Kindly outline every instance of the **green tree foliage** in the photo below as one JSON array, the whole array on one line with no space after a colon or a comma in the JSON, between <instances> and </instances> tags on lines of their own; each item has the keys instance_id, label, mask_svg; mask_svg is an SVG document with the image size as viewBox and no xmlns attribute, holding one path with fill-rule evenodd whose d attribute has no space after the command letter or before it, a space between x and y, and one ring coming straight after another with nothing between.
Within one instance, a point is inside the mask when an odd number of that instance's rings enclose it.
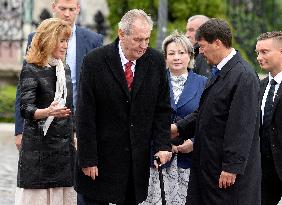
<instances>
[{"instance_id":1,"label":"green tree foliage","mask_svg":"<svg viewBox=\"0 0 282 205\"><path fill-rule=\"evenodd\" d=\"M261 29L264 31L275 30L282 30L282 1L280 0L270 0L266 1L262 1L261 4L261 11L260 16L263 22L264 20L265 22L265 24L269 30L264 29L266 28Z\"/></svg>"},{"instance_id":2,"label":"green tree foliage","mask_svg":"<svg viewBox=\"0 0 282 205\"><path fill-rule=\"evenodd\" d=\"M210 17L224 17L224 5L221 0L215 0L211 1L205 0L169 0L169 13L172 18L171 20L176 19L182 19L187 20L188 17L194 15L199 14L203 14Z\"/></svg>"},{"instance_id":3,"label":"green tree foliage","mask_svg":"<svg viewBox=\"0 0 282 205\"><path fill-rule=\"evenodd\" d=\"M282 18L282 1L278 0L261 1L257 1L253 0L252 1L246 0L237 1L233 0L229 4L227 8L227 13L231 23L234 28L234 34L236 42L238 43L245 52L249 61L253 64L257 71L261 71L257 63L255 51L256 41L257 38L261 33L274 30L281 30L282 24L281 20Z\"/></svg>"},{"instance_id":4,"label":"green tree foliage","mask_svg":"<svg viewBox=\"0 0 282 205\"><path fill-rule=\"evenodd\" d=\"M257 64L255 52L256 39L260 33L273 30L282 30L282 0L264 0L260 1L254 0L168 0L168 33L176 29L182 32L185 32L186 24L188 17L198 14L203 14L210 17L216 17L226 19L232 27L234 36L233 46L238 49L245 59L246 59L255 66L258 71L259 69L258 64ZM155 23L154 29L152 34L151 43L152 47L156 47L157 15L159 0L108 0L108 4L110 9L109 21L113 32L112 38L116 37L117 25L121 17L127 10L135 8L143 9L144 10L151 15Z\"/></svg>"},{"instance_id":5,"label":"green tree foliage","mask_svg":"<svg viewBox=\"0 0 282 205\"><path fill-rule=\"evenodd\" d=\"M0 122L14 122L14 109L15 99L16 87L14 86L7 86L5 87L1 87L0 90Z\"/></svg>"},{"instance_id":6,"label":"green tree foliage","mask_svg":"<svg viewBox=\"0 0 282 205\"><path fill-rule=\"evenodd\" d=\"M221 0L215 0L211 1L205 0L169 0L169 4L168 2L169 8L168 7L169 14L169 18L168 31L170 32L175 29L179 30L180 31L185 32L186 28L187 19L191 16L199 14L203 14L209 17L214 17L225 18L224 10L225 6L222 2Z\"/></svg>"},{"instance_id":7,"label":"green tree foliage","mask_svg":"<svg viewBox=\"0 0 282 205\"><path fill-rule=\"evenodd\" d=\"M175 29L184 32L186 27L186 23L189 16L197 14L204 14L211 17L225 17L224 12L224 4L221 4L222 0L215 0L211 1L207 0L168 0L168 33ZM157 20L157 15L159 3L159 0L122 0L118 1L114 0L107 0L109 6L110 12L108 19L113 32L111 36L112 38L116 38L117 25L120 19L124 13L130 9L136 8L141 9L149 13L154 21L155 28L154 28L151 41L151 46L155 47L156 30Z\"/></svg>"},{"instance_id":8,"label":"green tree foliage","mask_svg":"<svg viewBox=\"0 0 282 205\"><path fill-rule=\"evenodd\" d=\"M186 28L186 24L189 17L194 15L203 14L211 18L219 18L224 19L230 22L229 18L226 15L226 9L228 6L226 2L221 0L215 0L211 1L207 0L170 0L169 3L170 7L169 8L169 32L170 32L175 29L179 30L180 31L185 32ZM249 60L248 56L241 46L237 43L235 39L233 41L233 45L236 49L240 51L241 55L243 55L245 59ZM231 23L232 30L233 29L234 31L234 29Z\"/></svg>"},{"instance_id":9,"label":"green tree foliage","mask_svg":"<svg viewBox=\"0 0 282 205\"><path fill-rule=\"evenodd\" d=\"M117 33L118 23L123 15L129 10L135 8L139 9L143 9L146 13L150 14L153 20L156 21L157 19L157 12L158 0L118 0L120 1L114 0L107 0L110 12L108 19L109 21L112 32L111 37L113 39L117 37ZM156 33L154 30L153 35L155 38Z\"/></svg>"}]
</instances>

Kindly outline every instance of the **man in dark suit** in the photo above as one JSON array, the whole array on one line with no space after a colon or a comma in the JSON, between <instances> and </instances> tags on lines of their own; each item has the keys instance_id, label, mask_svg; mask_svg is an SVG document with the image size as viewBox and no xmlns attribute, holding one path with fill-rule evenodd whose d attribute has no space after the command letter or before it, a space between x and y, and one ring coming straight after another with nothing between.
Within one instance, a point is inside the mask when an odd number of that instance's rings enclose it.
<instances>
[{"instance_id":1,"label":"man in dark suit","mask_svg":"<svg viewBox=\"0 0 282 205\"><path fill-rule=\"evenodd\" d=\"M164 59L161 53L148 47L153 23L151 19L143 10L134 9L127 12L122 18L118 25L118 39L111 44L94 50L86 56L83 65L80 82L77 113L78 164L75 183L75 188L78 193L78 199L92 205L112 203L126 205L134 205L146 200L149 179L150 155L151 142L153 142L154 152L159 157L162 165L171 158L171 147L169 140L171 110L169 100L169 89Z\"/></svg>"},{"instance_id":2,"label":"man in dark suit","mask_svg":"<svg viewBox=\"0 0 282 205\"><path fill-rule=\"evenodd\" d=\"M81 64L85 55L91 50L102 45L103 41L102 36L96 33L81 27L75 25L76 18L80 11L80 5L78 0L54 0L52 6L53 16L64 20L68 22L72 26L73 34L70 39L68 46L66 62L69 66L71 70L71 74L73 86L73 100L74 108L76 107L77 93L77 86L79 78ZM17 88L16 100L15 107L15 127L16 145L19 150L21 143L23 127L23 119L20 113L20 99L19 88ZM30 44L35 33L31 33L28 37L28 47Z\"/></svg>"},{"instance_id":3,"label":"man in dark suit","mask_svg":"<svg viewBox=\"0 0 282 205\"><path fill-rule=\"evenodd\" d=\"M198 28L207 21L209 20L209 17L208 17L204 15L196 15L192 16L188 19L186 27L186 35L194 46L195 59L195 63L193 71L198 74L201 75L205 76L209 78L211 77L211 69L210 65L208 65L205 59L202 54L199 53L199 46L196 40L195 39L195 35Z\"/></svg>"},{"instance_id":4,"label":"man in dark suit","mask_svg":"<svg viewBox=\"0 0 282 205\"><path fill-rule=\"evenodd\" d=\"M183 136L190 137L195 136L194 141L194 155L189 184L187 199L187 204L192 205L229 204L251 205L260 204L260 181L261 175L260 170L259 121L259 80L254 70L240 55L232 46L232 36L230 27L225 21L218 19L212 19L200 26L196 34L196 38L200 46L200 51L207 60L209 64L218 66L213 71L213 75L209 81L201 97L198 110L176 124L171 125L172 138L179 133Z\"/></svg>"},{"instance_id":5,"label":"man in dark suit","mask_svg":"<svg viewBox=\"0 0 282 205\"><path fill-rule=\"evenodd\" d=\"M269 72L268 77L262 80L260 88L261 92L260 98L261 102L261 124L260 128L261 150L262 178L261 190L262 198L262 205L273 205L278 204L282 196L282 88L281 84L282 78L282 31L274 31L261 34L258 38L257 45L256 44L257 59L262 69Z\"/></svg>"}]
</instances>

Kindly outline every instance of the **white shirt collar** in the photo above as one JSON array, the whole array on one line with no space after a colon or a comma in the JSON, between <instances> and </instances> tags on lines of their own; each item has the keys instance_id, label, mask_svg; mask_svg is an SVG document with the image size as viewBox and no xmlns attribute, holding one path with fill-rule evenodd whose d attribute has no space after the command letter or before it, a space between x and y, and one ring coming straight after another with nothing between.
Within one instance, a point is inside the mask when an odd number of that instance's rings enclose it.
<instances>
[{"instance_id":1,"label":"white shirt collar","mask_svg":"<svg viewBox=\"0 0 282 205\"><path fill-rule=\"evenodd\" d=\"M124 65L128 62L130 61L128 60L127 60L122 50L120 41L119 41L118 45L119 51L119 53L122 65L124 68ZM132 65L136 65L136 60L135 60L131 62L134 64Z\"/></svg>"},{"instance_id":2,"label":"white shirt collar","mask_svg":"<svg viewBox=\"0 0 282 205\"><path fill-rule=\"evenodd\" d=\"M236 50L233 48L231 48L231 51L229 55L228 55L224 58L222 60L217 66L217 67L220 71L224 65L236 54Z\"/></svg>"},{"instance_id":3,"label":"white shirt collar","mask_svg":"<svg viewBox=\"0 0 282 205\"><path fill-rule=\"evenodd\" d=\"M273 79L278 83L276 84L281 84L282 78L282 71L281 71L273 78L269 72L269 82Z\"/></svg>"},{"instance_id":4,"label":"white shirt collar","mask_svg":"<svg viewBox=\"0 0 282 205\"><path fill-rule=\"evenodd\" d=\"M75 35L76 29L76 25L74 24L72 28L72 36Z\"/></svg>"},{"instance_id":5,"label":"white shirt collar","mask_svg":"<svg viewBox=\"0 0 282 205\"><path fill-rule=\"evenodd\" d=\"M171 72L170 73L171 77L176 78L185 78L187 81L188 76L188 72L180 75L179 76L175 75Z\"/></svg>"}]
</instances>

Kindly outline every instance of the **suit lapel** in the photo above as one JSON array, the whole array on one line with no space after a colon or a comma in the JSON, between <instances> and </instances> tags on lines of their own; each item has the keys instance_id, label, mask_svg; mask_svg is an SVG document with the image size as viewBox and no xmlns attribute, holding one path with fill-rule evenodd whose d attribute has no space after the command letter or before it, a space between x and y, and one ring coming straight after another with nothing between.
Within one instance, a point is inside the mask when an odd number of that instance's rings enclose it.
<instances>
[{"instance_id":1,"label":"suit lapel","mask_svg":"<svg viewBox=\"0 0 282 205\"><path fill-rule=\"evenodd\" d=\"M219 76L215 76L217 77L213 77L209 78L208 82L206 86L205 90L212 86L215 82Z\"/></svg>"},{"instance_id":2,"label":"suit lapel","mask_svg":"<svg viewBox=\"0 0 282 205\"><path fill-rule=\"evenodd\" d=\"M261 107L262 101L264 94L265 90L269 80L268 77L260 81L260 97L259 95L260 99L259 97L260 112L260 125L262 125L262 116ZM261 129L261 126L260 127Z\"/></svg>"},{"instance_id":3,"label":"suit lapel","mask_svg":"<svg viewBox=\"0 0 282 205\"><path fill-rule=\"evenodd\" d=\"M260 106L264 95L265 90L269 80L268 77L264 79L263 79L260 84Z\"/></svg>"},{"instance_id":4,"label":"suit lapel","mask_svg":"<svg viewBox=\"0 0 282 205\"><path fill-rule=\"evenodd\" d=\"M78 25L76 28L76 82L79 82L80 68L79 64L80 65L82 64L83 58L85 56L83 56L87 51L87 49L88 45L86 45L86 41L83 39L85 38L80 27Z\"/></svg>"},{"instance_id":5,"label":"suit lapel","mask_svg":"<svg viewBox=\"0 0 282 205\"><path fill-rule=\"evenodd\" d=\"M206 96L208 93L209 88L219 79L221 78L221 79L225 78L225 77L227 74L236 64L241 59L240 55L237 50L235 55L223 66L218 75L214 78L209 79L209 80L204 90L200 99L200 106L204 103Z\"/></svg>"},{"instance_id":6,"label":"suit lapel","mask_svg":"<svg viewBox=\"0 0 282 205\"><path fill-rule=\"evenodd\" d=\"M208 82L206 87L205 90L212 86L217 80L219 78L224 78L229 71L229 70L233 68L236 63L237 63L239 58L240 58L238 51L222 68L219 73L216 77L211 77Z\"/></svg>"},{"instance_id":7,"label":"suit lapel","mask_svg":"<svg viewBox=\"0 0 282 205\"><path fill-rule=\"evenodd\" d=\"M108 55L106 57L106 64L107 62L109 68L118 82L124 92L125 92L129 99L131 98L130 93L128 89L127 84L121 62L118 49L118 39L113 43L112 43L108 52L107 51ZM143 81L149 67L151 63L151 60L149 60L149 55L150 57L149 50L151 48L148 48L145 54L136 61L135 72L134 74L133 85L131 92L132 92L132 99L135 97Z\"/></svg>"},{"instance_id":8,"label":"suit lapel","mask_svg":"<svg viewBox=\"0 0 282 205\"><path fill-rule=\"evenodd\" d=\"M149 59L149 49L151 48L148 48L146 52L143 56L138 59L137 58L135 69L133 84L132 91L132 98L133 100L136 95L143 81L147 71L151 63L151 61Z\"/></svg>"},{"instance_id":9,"label":"suit lapel","mask_svg":"<svg viewBox=\"0 0 282 205\"><path fill-rule=\"evenodd\" d=\"M124 72L122 66L119 54L118 47L117 42L118 44L118 40L115 41L115 42L111 44L107 53L109 54L106 57L106 62L110 71L114 74L113 75L117 81L121 88L128 97L130 100L130 96L126 81Z\"/></svg>"},{"instance_id":10,"label":"suit lapel","mask_svg":"<svg viewBox=\"0 0 282 205\"><path fill-rule=\"evenodd\" d=\"M260 105L261 105L264 94L269 81L269 77L267 77L261 81L260 88ZM281 99L282 93L282 84L280 84L280 85L275 96L273 104L273 109L272 113L275 113L275 110L280 99ZM262 117L261 118L262 120Z\"/></svg>"},{"instance_id":11,"label":"suit lapel","mask_svg":"<svg viewBox=\"0 0 282 205\"><path fill-rule=\"evenodd\" d=\"M191 100L192 100L195 95L197 91L197 87L198 83L195 80L195 74L193 72L189 72L189 74L186 82L184 86L184 88L180 96L177 104L177 108L178 108L189 102Z\"/></svg>"},{"instance_id":12,"label":"suit lapel","mask_svg":"<svg viewBox=\"0 0 282 205\"><path fill-rule=\"evenodd\" d=\"M278 103L282 95L282 83L280 83L280 85L275 96L273 106L273 113L274 113Z\"/></svg>"}]
</instances>

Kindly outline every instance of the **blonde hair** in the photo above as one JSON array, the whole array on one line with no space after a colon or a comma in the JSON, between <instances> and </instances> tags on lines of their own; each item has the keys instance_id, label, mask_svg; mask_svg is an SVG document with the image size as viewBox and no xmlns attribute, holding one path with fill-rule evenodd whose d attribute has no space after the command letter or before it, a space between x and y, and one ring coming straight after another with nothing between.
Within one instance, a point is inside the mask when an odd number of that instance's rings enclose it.
<instances>
[{"instance_id":1,"label":"blonde hair","mask_svg":"<svg viewBox=\"0 0 282 205\"><path fill-rule=\"evenodd\" d=\"M176 30L170 34L170 35L165 38L162 44L162 50L166 60L167 56L167 46L171 43L173 42L177 44L180 44L189 55L190 57L189 65L188 66L189 68L193 68L194 66L195 61L194 58L194 51L193 46L191 42L184 34L180 33Z\"/></svg>"},{"instance_id":2,"label":"blonde hair","mask_svg":"<svg viewBox=\"0 0 282 205\"><path fill-rule=\"evenodd\" d=\"M52 18L44 20L40 25L39 25L33 38L31 44L25 57L27 62L30 63L35 64L39 66L43 66L47 64L48 61L51 56L51 54L56 47L59 42L59 34L63 34L65 38L69 39L71 35L72 30L70 26L64 21L60 19L56 18Z\"/></svg>"}]
</instances>

